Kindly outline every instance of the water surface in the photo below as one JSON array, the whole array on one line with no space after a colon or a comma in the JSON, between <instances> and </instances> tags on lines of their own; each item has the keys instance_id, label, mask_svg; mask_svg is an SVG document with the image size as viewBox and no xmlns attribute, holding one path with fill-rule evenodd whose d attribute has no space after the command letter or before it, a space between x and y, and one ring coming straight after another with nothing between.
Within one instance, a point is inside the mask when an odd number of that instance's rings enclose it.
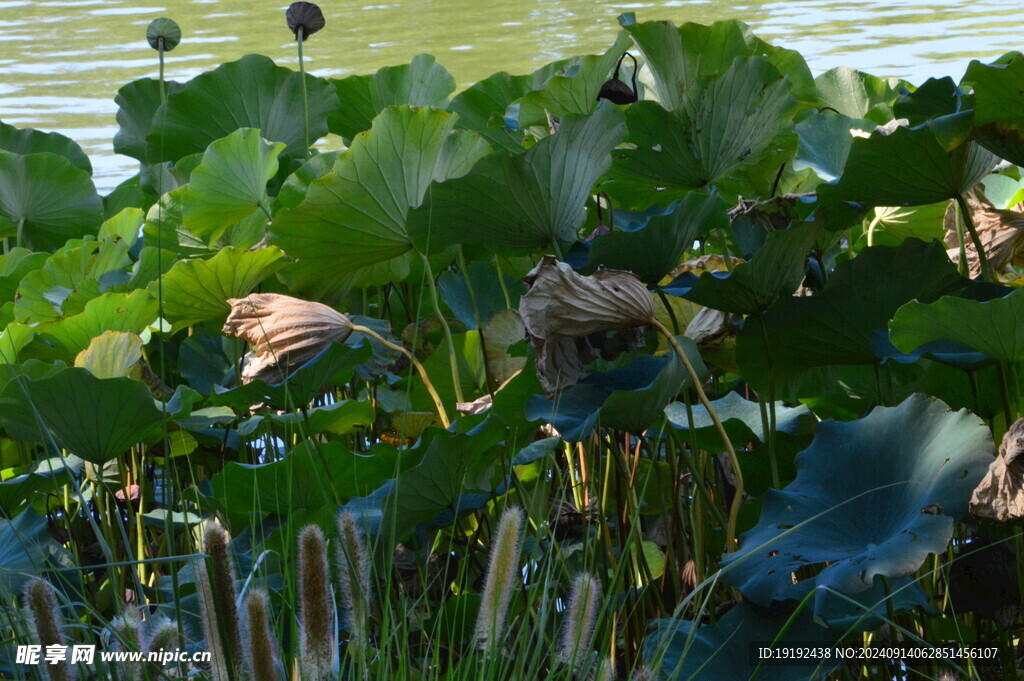
<instances>
[{"instance_id":1,"label":"water surface","mask_svg":"<svg viewBox=\"0 0 1024 681\"><path fill-rule=\"evenodd\" d=\"M881 76L897 76L919 83L930 76L961 76L971 58L991 58L1023 45L1018 33L1024 22L1024 0L822 0L756 1L738 4L724 0L516 0L409 0L363 4L322 0L328 26L307 43L307 67L316 75L335 76L368 72L385 65L401 63L422 52L432 53L455 77L461 89L499 70L520 74L567 55L601 52L613 42L619 13L635 11L639 20L668 19L677 22L738 18L748 23L762 38L803 52L815 74L844 63ZM117 129L113 98L118 88L132 79L156 76L156 56L144 40L145 28L152 19L168 15L180 24L185 38L167 58L167 78L182 80L253 51L266 54L281 64L296 67L294 43L284 21L284 4L229 0L0 0L0 120L16 125L63 132L79 142L93 159L98 187L107 190L135 172L136 161L112 154L111 140Z\"/></svg>"}]
</instances>

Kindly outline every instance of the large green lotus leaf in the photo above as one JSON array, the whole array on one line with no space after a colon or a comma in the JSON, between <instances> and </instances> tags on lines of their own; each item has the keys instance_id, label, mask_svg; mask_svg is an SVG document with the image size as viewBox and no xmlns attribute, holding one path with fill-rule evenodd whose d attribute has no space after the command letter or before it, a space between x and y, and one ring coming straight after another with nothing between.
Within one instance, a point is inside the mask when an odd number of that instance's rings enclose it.
<instances>
[{"instance_id":1,"label":"large green lotus leaf","mask_svg":"<svg viewBox=\"0 0 1024 681\"><path fill-rule=\"evenodd\" d=\"M664 619L655 621L655 631L646 638L644 644L644 658L651 660L661 660L660 669L665 678L674 681L699 681L704 678L720 681L806 681L822 677L837 666L836 660L824 660L819 670L817 660L806 664L766 665L754 676L757 665L750 662L755 647L768 646L776 641L776 646L824 645L838 638L828 629L816 623L807 610L789 623L790 613L765 613L746 604L737 604L715 624L694 627L693 621Z\"/></svg>"},{"instance_id":2,"label":"large green lotus leaf","mask_svg":"<svg viewBox=\"0 0 1024 681\"><path fill-rule=\"evenodd\" d=\"M221 250L211 258L204 260L182 260L174 264L162 280L163 309L164 317L173 323L173 331L200 322L225 319L230 309L226 301L230 298L238 298L247 295L262 281L285 265L281 251L275 247L271 246L251 251L228 247ZM158 283L154 282L147 288L156 297L158 290Z\"/></svg>"},{"instance_id":3,"label":"large green lotus leaf","mask_svg":"<svg viewBox=\"0 0 1024 681\"><path fill-rule=\"evenodd\" d=\"M436 109L403 106L388 108L375 119L371 130L357 135L348 150L339 157L332 172L310 184L304 201L296 207L279 211L271 227L270 240L299 262L288 270L292 286L316 286L323 289L364 268L386 262L404 255L413 248L406 230L406 217L410 207L420 204L430 182L464 174L488 147L476 134L466 131L453 131L456 116ZM386 283L392 279L384 278L374 283Z\"/></svg>"},{"instance_id":4,"label":"large green lotus leaf","mask_svg":"<svg viewBox=\"0 0 1024 681\"><path fill-rule=\"evenodd\" d=\"M31 342L35 335L35 331L30 327L24 324L16 323L8 323L0 334L0 364L12 364L16 361L18 353Z\"/></svg>"},{"instance_id":5,"label":"large green lotus leaf","mask_svg":"<svg viewBox=\"0 0 1024 681\"><path fill-rule=\"evenodd\" d=\"M266 216L260 211L252 213L247 217L227 228L215 242L211 245L185 227L183 203L189 190L187 185L173 190L165 194L149 209L143 229L143 241L146 246L169 250L181 257L193 257L197 255L205 255L222 247L233 246L243 249L255 245L266 235Z\"/></svg>"},{"instance_id":6,"label":"large green lotus leaf","mask_svg":"<svg viewBox=\"0 0 1024 681\"><path fill-rule=\"evenodd\" d=\"M898 118L906 118L912 126L917 125L936 117L955 113L960 107L962 94L951 77L947 76L940 79L930 78L912 92L902 91L893 105L894 115Z\"/></svg>"},{"instance_id":7,"label":"large green lotus leaf","mask_svg":"<svg viewBox=\"0 0 1024 681\"><path fill-rule=\"evenodd\" d=\"M209 144L240 128L258 128L265 140L285 143L284 157L305 158L308 146L328 133L327 118L338 106L336 91L327 80L305 75L309 112L309 140L304 140L302 75L277 65L269 58L259 55L248 55L239 60L224 64L189 81L180 92L172 93L154 114L152 128L146 139L146 155L149 162L175 161L187 155L205 151Z\"/></svg>"},{"instance_id":8,"label":"large green lotus leaf","mask_svg":"<svg viewBox=\"0 0 1024 681\"><path fill-rule=\"evenodd\" d=\"M163 418L146 384L129 378L96 378L86 369L72 366L40 380L25 380L9 383L0 395L0 418L5 428L15 436L32 441L47 441L39 430L36 414L62 448L89 462L100 464L115 458L140 442L161 423Z\"/></svg>"},{"instance_id":9,"label":"large green lotus leaf","mask_svg":"<svg viewBox=\"0 0 1024 681\"><path fill-rule=\"evenodd\" d=\"M630 36L624 31L620 31L614 44L603 55L589 55L570 59L544 84L543 88L531 91L509 107L508 118L515 120L517 129L524 129L530 126L548 126L548 114L558 119L568 114L589 114L596 108L601 87L611 76L616 64L631 44ZM625 77L620 72L620 79Z\"/></svg>"},{"instance_id":10,"label":"large green lotus leaf","mask_svg":"<svg viewBox=\"0 0 1024 681\"><path fill-rule=\"evenodd\" d=\"M476 131L496 149L504 149L513 153L523 152L524 131L513 130L508 127L504 118L508 107L529 92L543 87L547 80L563 68L567 59L551 63L528 75L513 76L505 72L496 73L464 90L453 99L447 110L460 114L456 126Z\"/></svg>"},{"instance_id":11,"label":"large green lotus leaf","mask_svg":"<svg viewBox=\"0 0 1024 681\"><path fill-rule=\"evenodd\" d=\"M271 420L284 425L306 437L326 431L338 435L344 435L374 424L375 410L371 403L351 400L340 400L329 405L309 409L305 413L297 412L270 416Z\"/></svg>"},{"instance_id":12,"label":"large green lotus leaf","mask_svg":"<svg viewBox=\"0 0 1024 681\"><path fill-rule=\"evenodd\" d=\"M982 301L954 296L945 296L932 303L908 302L897 311L889 326L892 343L903 352L912 352L925 344L943 341L955 343L977 350L996 360L1014 363L1024 361L1024 289L1018 288L1005 297Z\"/></svg>"},{"instance_id":13,"label":"large green lotus leaf","mask_svg":"<svg viewBox=\"0 0 1024 681\"><path fill-rule=\"evenodd\" d=\"M51 254L43 252L33 252L28 249L17 247L13 247L5 254L0 256L0 302L13 302L19 285L22 279L31 272L42 268Z\"/></svg>"},{"instance_id":14,"label":"large green lotus leaf","mask_svg":"<svg viewBox=\"0 0 1024 681\"><path fill-rule=\"evenodd\" d=\"M24 156L29 154L46 152L55 154L66 158L72 166L92 175L92 166L87 156L78 144L71 139L59 133L54 132L46 133L30 128L20 129L0 121L0 150Z\"/></svg>"},{"instance_id":15,"label":"large green lotus leaf","mask_svg":"<svg viewBox=\"0 0 1024 681\"><path fill-rule=\"evenodd\" d=\"M33 575L42 573L49 559L60 551L61 547L50 537L47 519L30 508L26 508L12 519L0 518L0 597L4 602L13 603L18 599L25 584Z\"/></svg>"},{"instance_id":16,"label":"large green lotus leaf","mask_svg":"<svg viewBox=\"0 0 1024 681\"><path fill-rule=\"evenodd\" d=\"M119 106L116 118L120 128L113 138L113 146L115 153L126 155L145 163L150 160L147 156L147 146L146 139L152 128L154 115L162 103L161 85L159 80L146 78L133 81L121 87L115 97L115 103ZM172 81L165 81L167 94L178 93L185 85Z\"/></svg>"},{"instance_id":17,"label":"large green lotus leaf","mask_svg":"<svg viewBox=\"0 0 1024 681\"><path fill-rule=\"evenodd\" d=\"M28 272L19 283L15 305L15 318L26 323L50 323L62 317L80 312L82 307L87 301L100 295L100 279L106 274L123 269L130 264L129 245L125 240L114 237L109 237L100 242L92 239L68 242L65 249L47 259L41 268Z\"/></svg>"},{"instance_id":18,"label":"large green lotus leaf","mask_svg":"<svg viewBox=\"0 0 1024 681\"><path fill-rule=\"evenodd\" d=\"M283 208L293 208L299 205L305 197L312 182L328 174L334 167L340 152L332 151L313 155L311 159L302 165L286 179L274 200L274 213Z\"/></svg>"},{"instance_id":19,"label":"large green lotus leaf","mask_svg":"<svg viewBox=\"0 0 1024 681\"><path fill-rule=\"evenodd\" d=\"M666 406L675 399L682 390L690 387L691 381L677 358L659 358L643 355L624 368L590 375L575 385L562 391L550 400L542 395L534 395L526 405L526 418L531 421L541 419L551 424L566 441L577 442L589 436L598 424L634 433L642 433L662 414ZM680 343L700 375L707 372L696 348L690 340L681 338Z\"/></svg>"},{"instance_id":20,"label":"large green lotus leaf","mask_svg":"<svg viewBox=\"0 0 1024 681\"><path fill-rule=\"evenodd\" d=\"M682 255L692 247L697 238L714 230L727 230L730 224L725 203L719 194L688 193L678 204L670 205L667 214L651 217L645 226L635 231L618 230L598 237L592 242L584 273L591 273L601 266L631 271L648 285L656 285L679 265Z\"/></svg>"},{"instance_id":21,"label":"large green lotus leaf","mask_svg":"<svg viewBox=\"0 0 1024 681\"><path fill-rule=\"evenodd\" d=\"M398 450L386 444L377 444L366 454L353 453L339 443L323 442L314 446L312 442L307 441L294 448L282 459L272 463L254 465L230 462L212 480L213 495L228 508L250 508L260 513L289 514L299 509L311 511L334 506L350 497L366 494L375 489L384 481L394 476L400 467Z\"/></svg>"},{"instance_id":22,"label":"large green lotus leaf","mask_svg":"<svg viewBox=\"0 0 1024 681\"><path fill-rule=\"evenodd\" d=\"M1024 141L1024 55L1018 54L1005 63L985 64L975 60L969 64L963 80L972 84L976 126L993 126L998 130L1009 133L1011 128L1016 131L1014 142Z\"/></svg>"},{"instance_id":23,"label":"large green lotus leaf","mask_svg":"<svg viewBox=\"0 0 1024 681\"><path fill-rule=\"evenodd\" d=\"M82 312L67 318L48 328L42 338L68 359L73 360L76 355L88 347L92 339L107 331L116 331L139 334L156 321L158 308L157 300L146 290L137 290L131 293L106 293L88 302Z\"/></svg>"},{"instance_id":24,"label":"large green lotus leaf","mask_svg":"<svg viewBox=\"0 0 1024 681\"><path fill-rule=\"evenodd\" d=\"M469 264L466 273L444 272L438 279L438 286L442 299L459 321L472 330L483 328L496 315L508 309L504 292L508 291L512 309L517 309L522 292L522 284L512 277L503 274L504 284L499 279L499 274L493 263L474 262Z\"/></svg>"},{"instance_id":25,"label":"large green lotus leaf","mask_svg":"<svg viewBox=\"0 0 1024 681\"><path fill-rule=\"evenodd\" d=\"M53 250L62 246L67 240L96 233L103 220L103 206L89 173L72 165L65 157L46 152L24 156L0 150L0 218L5 217L18 229L19 243L36 250Z\"/></svg>"},{"instance_id":26,"label":"large green lotus leaf","mask_svg":"<svg viewBox=\"0 0 1024 681\"><path fill-rule=\"evenodd\" d=\"M627 113L629 140L636 148L618 151L607 190L631 208L643 209L653 204L665 205L692 190L701 190L723 179L740 166L756 162L775 137L788 126L796 105L789 83L769 61L759 57L736 59L725 73L716 78L702 80L687 91L678 109L670 112L655 102L640 102L630 107Z\"/></svg>"},{"instance_id":27,"label":"large green lotus leaf","mask_svg":"<svg viewBox=\"0 0 1024 681\"><path fill-rule=\"evenodd\" d=\"M744 377L756 390L767 390L773 374L777 384L795 379L808 369L833 365L876 365L879 360L874 350L873 335L878 330L884 330L899 307L911 300L931 301L962 286L959 275L940 244L909 239L897 247L877 246L863 250L858 256L837 266L818 296L782 298L759 319L748 319L737 339L737 358Z\"/></svg>"},{"instance_id":28,"label":"large green lotus leaf","mask_svg":"<svg viewBox=\"0 0 1024 681\"><path fill-rule=\"evenodd\" d=\"M102 242L109 240L122 240L128 245L129 249L138 241L141 229L145 221L145 213L142 209L134 207L126 207L105 220L98 232L97 239Z\"/></svg>"},{"instance_id":29,"label":"large green lotus leaf","mask_svg":"<svg viewBox=\"0 0 1024 681\"><path fill-rule=\"evenodd\" d=\"M261 210L265 216L270 216L270 199L266 184L278 171L277 157L284 149L284 143L268 143L260 137L260 131L252 128L242 128L211 144L204 153L202 162L191 174L187 189L182 199L184 226L194 234L210 242L215 241L226 229Z\"/></svg>"},{"instance_id":30,"label":"large green lotus leaf","mask_svg":"<svg viewBox=\"0 0 1024 681\"><path fill-rule=\"evenodd\" d=\"M820 96L824 103L845 116L852 118L869 118L880 124L892 119L891 105L896 101L897 93L886 80L856 70L849 67L841 66L821 74L815 80Z\"/></svg>"},{"instance_id":31,"label":"large green lotus leaf","mask_svg":"<svg viewBox=\"0 0 1024 681\"><path fill-rule=\"evenodd\" d=\"M734 391L710 403L734 442L766 442L761 410L757 402L745 399ZM715 452L724 451L721 440L706 409L700 404L691 405L692 427L685 403L674 402L665 407L665 416L673 427L685 431L684 441L689 442L692 436L700 448ZM776 415L776 431L790 435L809 431L809 424L814 423L814 417L806 406L788 407L778 401L775 405Z\"/></svg>"},{"instance_id":32,"label":"large green lotus leaf","mask_svg":"<svg viewBox=\"0 0 1024 681\"><path fill-rule=\"evenodd\" d=\"M445 109L448 103L448 97L456 88L455 78L430 55L423 54L415 56L409 64L385 67L370 75L356 75L332 81L341 105L328 118L329 131L350 141L358 133L370 129L373 120L388 106L409 105Z\"/></svg>"},{"instance_id":33,"label":"large green lotus leaf","mask_svg":"<svg viewBox=\"0 0 1024 681\"><path fill-rule=\"evenodd\" d=\"M89 346L75 357L74 365L86 369L94 376L101 379L127 376L131 370L142 358L143 341L137 334L114 331L106 331L91 340Z\"/></svg>"},{"instance_id":34,"label":"large green lotus leaf","mask_svg":"<svg viewBox=\"0 0 1024 681\"><path fill-rule=\"evenodd\" d=\"M816 587L827 587L843 593L860 593L872 587L877 575L894 580L912 575L930 555L943 552L951 539L954 522L967 515L970 496L996 454L990 432L983 420L967 411L951 411L943 402L920 394L912 396L896 407L877 407L864 418L851 422L824 421L818 425L812 445L796 457L797 477L787 488L766 492L758 525L741 537L739 550L722 558L724 577L752 602L762 605L791 598L807 586L793 583L792 573L810 565L825 566L811 579Z\"/></svg>"},{"instance_id":35,"label":"large green lotus leaf","mask_svg":"<svg viewBox=\"0 0 1024 681\"><path fill-rule=\"evenodd\" d=\"M788 229L775 231L769 234L764 245L754 256L750 262L736 265L731 273L720 276L718 272L705 272L685 297L703 306L735 314L752 315L760 314L773 305L780 297L789 296L797 289L804 277L804 268L807 255L815 242L819 231L813 223L800 223Z\"/></svg>"},{"instance_id":36,"label":"large green lotus leaf","mask_svg":"<svg viewBox=\"0 0 1024 681\"><path fill-rule=\"evenodd\" d=\"M819 191L823 202L841 202L854 205L862 209L877 206L903 206L932 204L964 195L991 171L999 159L975 143L965 141L971 129L971 116L968 112L933 119L915 128L898 128L889 135L873 134L867 138L858 138L853 141L843 174L836 184L823 186Z\"/></svg>"},{"instance_id":37,"label":"large green lotus leaf","mask_svg":"<svg viewBox=\"0 0 1024 681\"><path fill-rule=\"evenodd\" d=\"M589 116L566 115L562 120L558 131L518 156L500 150L480 160L467 175L435 185L428 193L422 206L409 215L409 232L419 252L437 252L457 243L479 243L498 248L535 248L551 246L554 240L573 241L585 218L585 205L595 183L610 167L610 151L624 134L623 114L616 106L605 103Z\"/></svg>"},{"instance_id":38,"label":"large green lotus leaf","mask_svg":"<svg viewBox=\"0 0 1024 681\"><path fill-rule=\"evenodd\" d=\"M827 112L822 112L810 115L795 126L799 139L796 156L793 162L793 169L797 171L810 169L824 181L830 182L839 178L843 173L853 140L852 130L872 131L877 125L871 121L860 118L851 118L844 115Z\"/></svg>"}]
</instances>

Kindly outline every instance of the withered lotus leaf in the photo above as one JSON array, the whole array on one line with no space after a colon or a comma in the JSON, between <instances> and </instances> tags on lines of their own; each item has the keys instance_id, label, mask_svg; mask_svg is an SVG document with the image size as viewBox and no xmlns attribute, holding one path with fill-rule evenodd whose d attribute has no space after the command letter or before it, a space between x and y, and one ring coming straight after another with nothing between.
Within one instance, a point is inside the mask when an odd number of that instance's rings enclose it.
<instances>
[{"instance_id":1,"label":"withered lotus leaf","mask_svg":"<svg viewBox=\"0 0 1024 681\"><path fill-rule=\"evenodd\" d=\"M586 375L577 345L573 339L604 331L644 326L654 318L653 298L639 278L632 273L620 270L600 269L592 276L580 276L569 265L547 255L523 280L529 291L521 298L519 311L528 335L537 353L538 378L545 388L552 391L573 384Z\"/></svg>"},{"instance_id":2,"label":"withered lotus leaf","mask_svg":"<svg viewBox=\"0 0 1024 681\"><path fill-rule=\"evenodd\" d=\"M281 383L287 373L308 361L335 342L342 342L351 334L353 326L349 318L326 305L279 294L262 293L228 300L231 310L222 332L244 339L252 346L253 352L247 355L248 361L242 375L243 384L259 379L269 384Z\"/></svg>"},{"instance_id":3,"label":"withered lotus leaf","mask_svg":"<svg viewBox=\"0 0 1024 681\"><path fill-rule=\"evenodd\" d=\"M1002 523L1020 520L1024 517L1024 437L1024 417L1015 422L1003 438L998 455L992 462L987 473L974 491L970 503L970 513L978 519L988 519Z\"/></svg>"},{"instance_id":4,"label":"withered lotus leaf","mask_svg":"<svg viewBox=\"0 0 1024 681\"><path fill-rule=\"evenodd\" d=\"M972 191L965 199L989 264L995 274L1003 273L1010 264L1019 264L1024 251L1024 213L1017 210L997 210L984 196ZM945 243L947 247L947 253L953 262L958 262L960 251L956 227L956 211L955 204L951 203L947 209L944 224L946 230ZM965 249L971 278L976 277L982 272L975 245L970 238L966 238Z\"/></svg>"},{"instance_id":5,"label":"withered lotus leaf","mask_svg":"<svg viewBox=\"0 0 1024 681\"><path fill-rule=\"evenodd\" d=\"M293 2L286 11L286 19L288 27L298 39L299 28L303 29L302 39L305 40L325 26L325 19L321 10L315 3L305 2Z\"/></svg>"}]
</instances>

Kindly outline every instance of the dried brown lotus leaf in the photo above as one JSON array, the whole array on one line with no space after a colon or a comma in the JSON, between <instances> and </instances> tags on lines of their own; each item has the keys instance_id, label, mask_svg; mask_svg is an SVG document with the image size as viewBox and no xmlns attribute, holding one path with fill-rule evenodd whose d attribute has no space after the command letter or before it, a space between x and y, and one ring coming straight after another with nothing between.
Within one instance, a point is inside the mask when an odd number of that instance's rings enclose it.
<instances>
[{"instance_id":1,"label":"dried brown lotus leaf","mask_svg":"<svg viewBox=\"0 0 1024 681\"><path fill-rule=\"evenodd\" d=\"M978 519L988 519L1003 523L1024 519L1024 438L1024 418L1015 422L1004 436L996 459L991 463L988 471L974 491L970 503L970 513Z\"/></svg>"},{"instance_id":2,"label":"dried brown lotus leaf","mask_svg":"<svg viewBox=\"0 0 1024 681\"><path fill-rule=\"evenodd\" d=\"M345 341L351 333L353 325L347 317L326 305L279 294L251 294L247 297L227 300L232 309L223 328L223 333L239 337L248 342L254 350L247 357L249 361L242 373L243 384L258 379L271 384L282 382L286 373L309 361L333 343Z\"/></svg>"},{"instance_id":3,"label":"dried brown lotus leaf","mask_svg":"<svg viewBox=\"0 0 1024 681\"><path fill-rule=\"evenodd\" d=\"M967 203L977 232L993 272L997 274L1004 272L1012 264L1018 264L1024 255L1024 212L1017 210L998 210L982 195L972 192L967 195ZM956 206L952 202L947 209L944 224L946 232L945 241L949 258L955 263L959 261L960 251L956 227ZM965 245L970 277L978 277L981 273L980 263L973 241L965 234Z\"/></svg>"}]
</instances>

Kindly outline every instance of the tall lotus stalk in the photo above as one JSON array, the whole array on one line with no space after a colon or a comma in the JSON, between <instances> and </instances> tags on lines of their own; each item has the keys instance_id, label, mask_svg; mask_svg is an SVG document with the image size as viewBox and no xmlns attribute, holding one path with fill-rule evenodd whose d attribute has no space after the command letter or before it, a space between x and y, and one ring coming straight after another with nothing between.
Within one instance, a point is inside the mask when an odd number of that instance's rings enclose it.
<instances>
[{"instance_id":1,"label":"tall lotus stalk","mask_svg":"<svg viewBox=\"0 0 1024 681\"><path fill-rule=\"evenodd\" d=\"M325 20L321 10L316 4L308 2L295 2L290 5L286 12L286 23L295 36L297 45L303 105L303 128L306 153L308 159L310 152L308 105L307 90L304 67L303 48L305 40L325 26Z\"/></svg>"},{"instance_id":2,"label":"tall lotus stalk","mask_svg":"<svg viewBox=\"0 0 1024 681\"><path fill-rule=\"evenodd\" d=\"M329 566L324 535L318 525L307 525L299 534L298 570L299 585L301 662L305 678L316 680L323 678L331 669L334 659L334 642L332 627L334 617L333 602L329 589Z\"/></svg>"},{"instance_id":3,"label":"tall lotus stalk","mask_svg":"<svg viewBox=\"0 0 1024 681\"><path fill-rule=\"evenodd\" d=\"M164 17L152 20L147 29L147 43L158 52L159 62L159 77L161 101L166 100L165 67L165 53L173 50L181 42L181 30L174 20Z\"/></svg>"},{"instance_id":4,"label":"tall lotus stalk","mask_svg":"<svg viewBox=\"0 0 1024 681\"><path fill-rule=\"evenodd\" d=\"M270 609L266 591L255 587L246 595L245 604L248 637L247 660L249 672L253 681L277 681L276 666L276 647L270 624Z\"/></svg>"},{"instance_id":5,"label":"tall lotus stalk","mask_svg":"<svg viewBox=\"0 0 1024 681\"><path fill-rule=\"evenodd\" d=\"M62 620L55 595L49 583L41 579L33 578L26 585L24 594L32 628L35 634L35 643L43 647L65 645ZM71 681L71 673L66 660L61 660L54 664L42 665L45 675L52 681Z\"/></svg>"},{"instance_id":6,"label":"tall lotus stalk","mask_svg":"<svg viewBox=\"0 0 1024 681\"><path fill-rule=\"evenodd\" d=\"M210 556L213 572L213 583L217 605L217 614L226 654L233 669L241 669L244 658L241 633L241 626L237 603L238 595L235 584L235 570L229 547L230 536L222 526L215 524L209 524L204 533L203 544L204 552Z\"/></svg>"},{"instance_id":7,"label":"tall lotus stalk","mask_svg":"<svg viewBox=\"0 0 1024 681\"><path fill-rule=\"evenodd\" d=\"M111 627L117 639L117 647L124 651L143 651L142 621L138 609L130 608L111 621ZM131 679L141 681L142 677L142 662L125 662L125 668L127 672L126 676Z\"/></svg>"},{"instance_id":8,"label":"tall lotus stalk","mask_svg":"<svg viewBox=\"0 0 1024 681\"><path fill-rule=\"evenodd\" d=\"M503 512L492 546L484 587L484 591L475 628L475 639L482 650L488 655L493 654L499 646L506 626L507 612L515 584L519 575L519 557L522 541L524 517L522 510L516 507L509 507Z\"/></svg>"},{"instance_id":9,"label":"tall lotus stalk","mask_svg":"<svg viewBox=\"0 0 1024 681\"><path fill-rule=\"evenodd\" d=\"M575 665L589 650L596 626L597 618L600 607L601 586L597 579L588 573L576 575L572 583L565 620L556 659L565 664Z\"/></svg>"},{"instance_id":10,"label":"tall lotus stalk","mask_svg":"<svg viewBox=\"0 0 1024 681\"><path fill-rule=\"evenodd\" d=\"M339 534L338 563L342 601L346 617L346 624L350 632L352 643L362 648L369 643L369 620L372 613L370 574L370 563L364 539L355 517L351 512L345 511L339 515L337 521Z\"/></svg>"},{"instance_id":11,"label":"tall lotus stalk","mask_svg":"<svg viewBox=\"0 0 1024 681\"><path fill-rule=\"evenodd\" d=\"M201 618L205 640L206 648L210 655L210 670L211 678L215 681L229 681L227 657L217 613L219 607L215 598L209 574L205 561L201 561L197 564L196 571L197 575L196 586L199 597Z\"/></svg>"}]
</instances>

